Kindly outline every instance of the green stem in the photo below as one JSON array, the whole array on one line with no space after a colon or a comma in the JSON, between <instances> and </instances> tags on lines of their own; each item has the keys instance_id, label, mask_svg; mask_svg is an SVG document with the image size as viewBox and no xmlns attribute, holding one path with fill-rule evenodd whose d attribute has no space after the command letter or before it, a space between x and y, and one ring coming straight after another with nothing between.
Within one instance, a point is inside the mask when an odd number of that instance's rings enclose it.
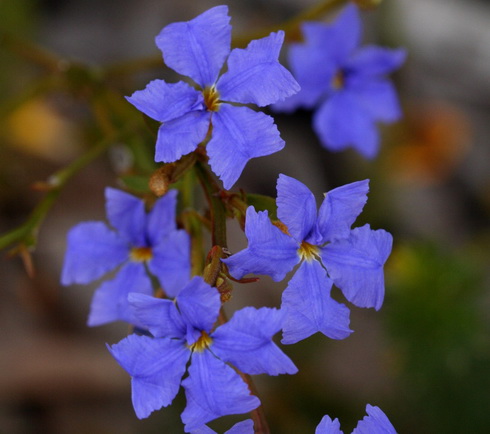
<instances>
[{"instance_id":1,"label":"green stem","mask_svg":"<svg viewBox=\"0 0 490 434\"><path fill-rule=\"evenodd\" d=\"M109 66L105 69L104 76L106 80L123 76L132 75L139 72L143 70L160 69L164 66L164 63L161 55L157 55L159 56L154 56L137 59L133 59L128 61L123 61Z\"/></svg>"},{"instance_id":2,"label":"green stem","mask_svg":"<svg viewBox=\"0 0 490 434\"><path fill-rule=\"evenodd\" d=\"M13 99L8 100L2 103L0 107L0 125L4 123L8 116L24 104L51 91L62 89L58 77L46 76L29 85L24 88L21 94Z\"/></svg>"},{"instance_id":3,"label":"green stem","mask_svg":"<svg viewBox=\"0 0 490 434\"><path fill-rule=\"evenodd\" d=\"M212 245L227 248L226 225L226 210L224 205L219 196L221 189L218 185L208 167L206 164L199 161L195 163L196 173L203 188L209 205L212 225Z\"/></svg>"},{"instance_id":4,"label":"green stem","mask_svg":"<svg viewBox=\"0 0 490 434\"><path fill-rule=\"evenodd\" d=\"M6 32L2 31L0 33L0 45L9 51L51 72L59 72L65 69L67 65L65 60L57 56L53 53L29 41L24 40Z\"/></svg>"},{"instance_id":5,"label":"green stem","mask_svg":"<svg viewBox=\"0 0 490 434\"><path fill-rule=\"evenodd\" d=\"M260 406L250 412L251 417L254 423L254 434L270 434L270 431L262 404ZM242 372L235 368L237 372L243 380L248 386L251 393L252 394L258 397L258 392L256 387L250 375L242 373ZM224 324L228 321L227 316L222 306L219 314L218 321L220 325Z\"/></svg>"},{"instance_id":6,"label":"green stem","mask_svg":"<svg viewBox=\"0 0 490 434\"><path fill-rule=\"evenodd\" d=\"M127 133L127 129L115 136L108 137L100 142L75 161L66 167L58 171L50 177L46 185L48 191L40 203L36 206L27 220L24 224L0 237L0 249L3 249L17 242L20 243L24 242L29 247L34 247L36 240L38 231L47 214L57 199L64 187L71 178L105 151L116 140Z\"/></svg>"},{"instance_id":7,"label":"green stem","mask_svg":"<svg viewBox=\"0 0 490 434\"><path fill-rule=\"evenodd\" d=\"M301 24L306 21L313 21L318 19L329 12L349 1L350 0L325 0L314 6L305 10L289 20L267 28L248 33L248 34L233 38L233 46L238 47L246 47L251 40L258 39L268 36L272 32L283 30L286 34L286 38L288 42L299 41L302 39L301 30Z\"/></svg>"},{"instance_id":8,"label":"green stem","mask_svg":"<svg viewBox=\"0 0 490 434\"><path fill-rule=\"evenodd\" d=\"M191 239L191 253L192 275L200 275L203 273L204 263L203 238L202 223L199 219L199 216L193 208L194 204L194 192L196 180L196 175L192 166L183 176L180 190L181 196L180 194L183 211L181 215L184 227L189 234Z\"/></svg>"},{"instance_id":9,"label":"green stem","mask_svg":"<svg viewBox=\"0 0 490 434\"><path fill-rule=\"evenodd\" d=\"M300 13L296 16L285 22L236 37L232 38L232 47L245 47L252 40L264 37L275 31L284 30L288 41L297 41L301 40L301 32L300 27L302 22L316 20L338 7L348 2L350 0L326 0ZM109 66L105 70L105 77L114 78L120 77L123 75L130 75L144 70L160 68L164 65L161 54L119 63Z\"/></svg>"}]
</instances>

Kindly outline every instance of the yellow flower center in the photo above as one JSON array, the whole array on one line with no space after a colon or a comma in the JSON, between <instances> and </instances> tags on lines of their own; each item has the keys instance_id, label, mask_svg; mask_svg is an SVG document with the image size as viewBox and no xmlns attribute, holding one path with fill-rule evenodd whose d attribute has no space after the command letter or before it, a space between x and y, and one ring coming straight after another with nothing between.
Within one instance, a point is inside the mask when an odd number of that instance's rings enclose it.
<instances>
[{"instance_id":1,"label":"yellow flower center","mask_svg":"<svg viewBox=\"0 0 490 434\"><path fill-rule=\"evenodd\" d=\"M152 259L152 249L149 247L135 247L131 249L130 255L130 259L134 262L144 262L149 260Z\"/></svg>"},{"instance_id":2,"label":"yellow flower center","mask_svg":"<svg viewBox=\"0 0 490 434\"><path fill-rule=\"evenodd\" d=\"M302 259L308 261L316 260L320 255L319 256L320 251L319 247L313 245L304 241L303 241L300 246L298 250L298 253L301 258Z\"/></svg>"},{"instance_id":3,"label":"yellow flower center","mask_svg":"<svg viewBox=\"0 0 490 434\"><path fill-rule=\"evenodd\" d=\"M336 90L340 89L344 87L344 76L343 72L339 70L334 76L331 83L332 87Z\"/></svg>"},{"instance_id":4,"label":"yellow flower center","mask_svg":"<svg viewBox=\"0 0 490 434\"><path fill-rule=\"evenodd\" d=\"M215 87L211 86L212 87L206 87L203 92L204 100L204 102L206 106L209 111L214 111L214 112L218 111L220 104L219 98L219 94Z\"/></svg>"},{"instance_id":5,"label":"yellow flower center","mask_svg":"<svg viewBox=\"0 0 490 434\"><path fill-rule=\"evenodd\" d=\"M197 341L193 344L189 346L190 350L193 351L198 352L202 352L210 346L212 342L212 338L204 331L201 331L201 335Z\"/></svg>"}]
</instances>

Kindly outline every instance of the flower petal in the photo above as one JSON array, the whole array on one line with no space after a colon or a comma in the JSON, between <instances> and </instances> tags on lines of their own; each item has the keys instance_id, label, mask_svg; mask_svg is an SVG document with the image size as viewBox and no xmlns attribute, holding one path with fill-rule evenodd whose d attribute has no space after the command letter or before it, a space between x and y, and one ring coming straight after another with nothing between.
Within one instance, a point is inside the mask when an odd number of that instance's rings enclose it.
<instances>
[{"instance_id":1,"label":"flower petal","mask_svg":"<svg viewBox=\"0 0 490 434\"><path fill-rule=\"evenodd\" d=\"M214 430L210 428L206 425L202 425L202 426L198 428L191 431L190 434L218 434Z\"/></svg>"},{"instance_id":2,"label":"flower petal","mask_svg":"<svg viewBox=\"0 0 490 434\"><path fill-rule=\"evenodd\" d=\"M354 95L350 92L343 90L336 93L319 108L314 115L313 122L313 127L324 147L333 151L339 151L344 149L351 145L366 158L372 158L377 154L379 146L379 139L377 130L373 119L366 110L362 108Z\"/></svg>"},{"instance_id":3,"label":"flower petal","mask_svg":"<svg viewBox=\"0 0 490 434\"><path fill-rule=\"evenodd\" d=\"M301 87L297 97L290 99L296 99L301 107L308 108L312 108L320 99L323 96L330 93L332 80L343 64L351 50L350 46L344 47L344 41L337 36L337 28L333 25L328 26L323 23L317 22L305 22L302 26L302 31L305 38L305 42L292 44L289 49L288 57L290 66Z\"/></svg>"},{"instance_id":4,"label":"flower petal","mask_svg":"<svg viewBox=\"0 0 490 434\"><path fill-rule=\"evenodd\" d=\"M326 266L329 276L342 291L347 299L358 307L374 307L377 311L382 306L384 295L384 281L383 266L391 251L392 245L392 235L383 230L371 230L368 224L362 227L353 229L349 237L329 244L321 250L322 261Z\"/></svg>"},{"instance_id":5,"label":"flower petal","mask_svg":"<svg viewBox=\"0 0 490 434\"><path fill-rule=\"evenodd\" d=\"M344 65L347 60L360 43L361 33L361 22L357 6L349 5L343 9L332 23L327 24L316 22L304 22L301 28L305 42L304 44L305 50L304 56L308 52L317 59L315 63L320 66L320 70L327 71L320 63L321 58L329 64L335 65L336 69ZM300 85L302 84L302 80L300 80Z\"/></svg>"},{"instance_id":6,"label":"flower petal","mask_svg":"<svg viewBox=\"0 0 490 434\"><path fill-rule=\"evenodd\" d=\"M301 108L311 109L315 106L321 94L320 89L314 85L310 87L306 84L307 85L302 86L299 92L287 98L283 101L281 101L270 106L273 111L279 113L293 113L296 109Z\"/></svg>"},{"instance_id":7,"label":"flower petal","mask_svg":"<svg viewBox=\"0 0 490 434\"><path fill-rule=\"evenodd\" d=\"M343 9L332 24L329 26L332 30L329 36L329 43L328 48L332 57L336 58L339 64L344 62L351 53L358 47L361 38L362 26L361 20L358 8L354 5L350 4ZM306 34L307 38L311 38L311 35Z\"/></svg>"},{"instance_id":8,"label":"flower petal","mask_svg":"<svg viewBox=\"0 0 490 434\"><path fill-rule=\"evenodd\" d=\"M155 162L172 162L177 161L181 157L195 150L199 144L204 140L208 131L210 123L210 112L199 110L201 111L191 111L180 117L162 124L159 129L156 146L155 157Z\"/></svg>"},{"instance_id":9,"label":"flower petal","mask_svg":"<svg viewBox=\"0 0 490 434\"><path fill-rule=\"evenodd\" d=\"M228 266L230 274L235 278L240 279L245 275L249 273L270 275L276 281L282 280L285 276L300 260L297 251L299 246L293 238L285 234L270 222L267 211L256 212L254 208L251 206L247 209L245 231L249 244L247 248L235 254L228 258L221 260Z\"/></svg>"},{"instance_id":10,"label":"flower petal","mask_svg":"<svg viewBox=\"0 0 490 434\"><path fill-rule=\"evenodd\" d=\"M349 336L352 331L349 327L349 309L344 305L337 302L330 297L332 282L327 276L325 271L319 262L315 260L310 262L304 261L289 282L287 287L282 296L282 308L286 314L283 330L282 344L292 344L307 338L316 332L320 332L333 339L343 339Z\"/></svg>"},{"instance_id":11,"label":"flower petal","mask_svg":"<svg viewBox=\"0 0 490 434\"><path fill-rule=\"evenodd\" d=\"M366 46L352 54L345 66L345 70L347 74L352 74L356 76L362 75L365 76L377 76L389 74L400 67L404 62L406 58L406 51L403 49L392 49L375 46Z\"/></svg>"},{"instance_id":12,"label":"flower petal","mask_svg":"<svg viewBox=\"0 0 490 434\"><path fill-rule=\"evenodd\" d=\"M129 258L129 249L126 242L117 234L109 229L103 222L85 222L77 225L70 230L67 237L67 249L62 272L61 283L67 285L74 283L84 284L89 283L99 278L106 273L112 270Z\"/></svg>"},{"instance_id":13,"label":"flower petal","mask_svg":"<svg viewBox=\"0 0 490 434\"><path fill-rule=\"evenodd\" d=\"M334 189L326 193L324 200L319 210L318 221L318 230L322 237L321 244L348 237L353 223L361 212L367 200L367 194L369 190L369 180L364 180L345 185Z\"/></svg>"},{"instance_id":14,"label":"flower petal","mask_svg":"<svg viewBox=\"0 0 490 434\"><path fill-rule=\"evenodd\" d=\"M209 333L218 316L219 310L221 306L221 302L219 293L216 288L209 285L199 276L195 276L181 291L177 297L177 305L184 321L200 331L205 331Z\"/></svg>"},{"instance_id":15,"label":"flower petal","mask_svg":"<svg viewBox=\"0 0 490 434\"><path fill-rule=\"evenodd\" d=\"M284 38L284 32L280 31L261 39L251 41L246 49L233 49L227 61L228 71L218 80L217 87L221 100L247 104L252 103L262 107L279 101L299 91L299 85L288 70L279 63L278 58Z\"/></svg>"},{"instance_id":16,"label":"flower petal","mask_svg":"<svg viewBox=\"0 0 490 434\"><path fill-rule=\"evenodd\" d=\"M183 230L176 230L169 234L154 247L152 259L148 261L148 266L152 274L158 277L159 281L167 295L174 298L189 280L190 276L190 236Z\"/></svg>"},{"instance_id":17,"label":"flower petal","mask_svg":"<svg viewBox=\"0 0 490 434\"><path fill-rule=\"evenodd\" d=\"M217 6L206 11L190 21L173 23L163 28L156 38L156 44L163 53L165 64L180 74L190 77L203 88L214 83L230 49L231 41L231 27L229 23L228 6Z\"/></svg>"},{"instance_id":18,"label":"flower petal","mask_svg":"<svg viewBox=\"0 0 490 434\"><path fill-rule=\"evenodd\" d=\"M280 174L277 183L277 214L280 220L286 225L291 236L299 243L306 239L315 228L317 217L317 209L315 199L312 193L304 184L297 180L284 174Z\"/></svg>"},{"instance_id":19,"label":"flower petal","mask_svg":"<svg viewBox=\"0 0 490 434\"><path fill-rule=\"evenodd\" d=\"M375 120L389 123L398 120L402 114L396 91L392 83L386 80L364 80L352 86L352 92L355 96L360 106Z\"/></svg>"},{"instance_id":20,"label":"flower petal","mask_svg":"<svg viewBox=\"0 0 490 434\"><path fill-rule=\"evenodd\" d=\"M162 197L157 200L148 215L147 224L147 233L151 245L155 246L170 233L177 229L176 222L176 213L177 197L178 191L174 189L171 189Z\"/></svg>"},{"instance_id":21,"label":"flower petal","mask_svg":"<svg viewBox=\"0 0 490 434\"><path fill-rule=\"evenodd\" d=\"M246 107L237 107L222 103L218 112L214 113L212 121L213 127L212 137L207 146L207 152L209 156L209 163L212 169L221 179L225 188L230 189L234 184L241 174L246 163L252 158L269 155L278 151L284 147L284 142L281 138L272 117L260 112L256 112Z\"/></svg>"},{"instance_id":22,"label":"flower petal","mask_svg":"<svg viewBox=\"0 0 490 434\"><path fill-rule=\"evenodd\" d=\"M111 226L115 228L121 236L125 238L135 247L142 247L147 246L145 234L146 220L145 206L142 200L134 196L123 191L108 187L105 189L106 205L106 213Z\"/></svg>"},{"instance_id":23,"label":"flower petal","mask_svg":"<svg viewBox=\"0 0 490 434\"><path fill-rule=\"evenodd\" d=\"M318 22L304 22L301 27L304 39L303 43L291 44L288 55L289 64L294 76L297 80L302 89L295 95L280 103L275 104L273 108L278 111L290 112L297 107L311 108L318 103L321 98L331 93L334 75L341 70L350 57L352 52L358 45L360 40L361 24L357 8L353 5L345 8L334 22L329 25Z\"/></svg>"},{"instance_id":24,"label":"flower petal","mask_svg":"<svg viewBox=\"0 0 490 434\"><path fill-rule=\"evenodd\" d=\"M213 342L211 349L219 358L236 366L240 371L252 375L266 373L271 376L285 373L294 374L298 371L293 363L277 346L272 340L273 335L277 333L282 327L284 316L283 312L276 309L264 308L257 309L250 307L246 307L235 313L231 320L217 328L212 336Z\"/></svg>"},{"instance_id":25,"label":"flower petal","mask_svg":"<svg viewBox=\"0 0 490 434\"><path fill-rule=\"evenodd\" d=\"M162 299L147 295L133 292L128 295L127 297L133 316L137 318L138 322L148 329L155 338L161 338L163 337L184 339L186 331L186 326L181 317L173 301L166 299Z\"/></svg>"},{"instance_id":26,"label":"flower petal","mask_svg":"<svg viewBox=\"0 0 490 434\"><path fill-rule=\"evenodd\" d=\"M327 415L325 415L317 427L315 431L315 434L343 434L343 433L340 429L340 423L338 419L334 419L332 422L332 419ZM374 431L373 433L370 434L374 434Z\"/></svg>"},{"instance_id":27,"label":"flower petal","mask_svg":"<svg viewBox=\"0 0 490 434\"><path fill-rule=\"evenodd\" d=\"M198 428L210 421L225 415L246 413L258 407L261 401L255 396L251 395L248 387L234 370L216 357L208 350L201 353L193 352L192 362L189 368L189 375L182 383L186 391L187 405L181 416L187 432Z\"/></svg>"},{"instance_id":28,"label":"flower petal","mask_svg":"<svg viewBox=\"0 0 490 434\"><path fill-rule=\"evenodd\" d=\"M133 263L129 262L121 268L114 279L104 282L95 292L92 300L88 322L88 326L96 326L119 320L138 326L142 325L133 315L128 302L128 295L131 291L150 295L152 292L152 285L143 265L140 263Z\"/></svg>"},{"instance_id":29,"label":"flower petal","mask_svg":"<svg viewBox=\"0 0 490 434\"><path fill-rule=\"evenodd\" d=\"M391 423L388 418L380 408L376 406L372 406L368 404L366 408L368 415L358 422L357 426L352 432L352 434L370 434L374 433L379 434L396 434L396 430Z\"/></svg>"},{"instance_id":30,"label":"flower petal","mask_svg":"<svg viewBox=\"0 0 490 434\"><path fill-rule=\"evenodd\" d=\"M156 121L162 122L166 122L177 118L192 110L201 103L203 102L203 98L202 93L193 88L185 82L167 83L163 80L154 80L147 84L145 89L134 92L130 97L125 98L139 110Z\"/></svg>"},{"instance_id":31,"label":"flower petal","mask_svg":"<svg viewBox=\"0 0 490 434\"><path fill-rule=\"evenodd\" d=\"M254 432L254 425L253 420L249 419L236 423L232 428L225 432L225 434L253 434Z\"/></svg>"},{"instance_id":32,"label":"flower petal","mask_svg":"<svg viewBox=\"0 0 490 434\"><path fill-rule=\"evenodd\" d=\"M330 32L325 28L324 24L318 23L304 23L303 30L311 27L311 33L326 33L324 40L318 45L307 40L305 43L296 43L289 46L288 59L290 67L301 88L299 92L283 102L276 103L273 107L276 110L289 112L298 107L307 108L312 108L330 88L330 84L339 67L336 60L328 52L325 47L330 43L329 38Z\"/></svg>"},{"instance_id":33,"label":"flower petal","mask_svg":"<svg viewBox=\"0 0 490 434\"><path fill-rule=\"evenodd\" d=\"M138 419L147 418L153 411L169 405L177 394L186 366L190 353L182 341L164 338L156 339L145 336L138 336L133 334L108 349L117 361L132 377L132 402Z\"/></svg>"}]
</instances>

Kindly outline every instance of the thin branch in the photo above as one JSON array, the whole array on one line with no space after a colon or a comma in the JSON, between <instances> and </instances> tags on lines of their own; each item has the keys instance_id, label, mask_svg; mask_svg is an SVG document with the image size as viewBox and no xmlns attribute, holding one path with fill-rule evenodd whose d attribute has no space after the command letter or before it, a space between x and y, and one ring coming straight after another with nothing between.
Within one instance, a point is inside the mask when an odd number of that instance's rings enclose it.
<instances>
[{"instance_id":1,"label":"thin branch","mask_svg":"<svg viewBox=\"0 0 490 434\"><path fill-rule=\"evenodd\" d=\"M33 248L36 242L38 232L47 214L59 196L64 187L72 177L98 157L114 143L130 131L129 127L122 131L101 141L76 160L69 165L53 174L43 186L47 193L34 209L26 222L15 229L1 236L0 237L0 249L6 248L16 243L24 244L28 247Z\"/></svg>"},{"instance_id":2,"label":"thin branch","mask_svg":"<svg viewBox=\"0 0 490 434\"><path fill-rule=\"evenodd\" d=\"M18 37L4 31L0 31L0 46L13 53L50 72L55 73L65 70L69 62L62 58L30 41Z\"/></svg>"},{"instance_id":3,"label":"thin branch","mask_svg":"<svg viewBox=\"0 0 490 434\"><path fill-rule=\"evenodd\" d=\"M246 47L250 41L255 39L259 39L269 35L272 32L283 30L286 35L286 40L290 42L299 41L302 39L301 32L301 24L306 21L313 21L318 19L342 5L348 2L348 0L326 0L310 8L305 10L289 20L278 24L233 38L233 46L238 47Z\"/></svg>"},{"instance_id":4,"label":"thin branch","mask_svg":"<svg viewBox=\"0 0 490 434\"><path fill-rule=\"evenodd\" d=\"M196 173L200 182L203 187L210 209L212 225L212 245L227 248L226 223L226 211L225 206L219 196L221 189L215 180L206 163L198 161L195 165Z\"/></svg>"},{"instance_id":5,"label":"thin branch","mask_svg":"<svg viewBox=\"0 0 490 434\"><path fill-rule=\"evenodd\" d=\"M260 406L250 412L251 417L254 423L254 430L255 434L270 434L270 430L262 404ZM259 397L257 389L250 375L242 373L241 371L235 368L236 371L247 385L252 395ZM227 316L222 306L220 310L218 320L219 324L221 325L227 322L228 320Z\"/></svg>"},{"instance_id":6,"label":"thin branch","mask_svg":"<svg viewBox=\"0 0 490 434\"><path fill-rule=\"evenodd\" d=\"M233 47L245 47L252 40L264 37L275 31L284 30L286 34L286 39L291 42L301 40L301 31L300 27L302 22L317 20L323 16L349 1L350 0L326 0L304 11L287 21L239 36L233 37L232 44ZM161 53L157 55L150 56L117 63L106 67L104 73L106 77L111 77L125 75L131 75L138 72L152 69L161 68L164 64Z\"/></svg>"}]
</instances>

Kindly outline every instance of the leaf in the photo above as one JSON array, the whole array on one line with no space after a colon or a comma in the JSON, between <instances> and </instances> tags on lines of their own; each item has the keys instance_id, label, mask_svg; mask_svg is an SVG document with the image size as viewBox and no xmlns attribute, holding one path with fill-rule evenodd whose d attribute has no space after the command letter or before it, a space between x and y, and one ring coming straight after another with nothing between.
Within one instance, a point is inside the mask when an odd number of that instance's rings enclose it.
<instances>
[{"instance_id":1,"label":"leaf","mask_svg":"<svg viewBox=\"0 0 490 434\"><path fill-rule=\"evenodd\" d=\"M272 221L273 220L277 220L277 211L276 200L269 196L257 194L246 194L246 199L248 206L253 205L256 211L262 211L267 210Z\"/></svg>"},{"instance_id":2,"label":"leaf","mask_svg":"<svg viewBox=\"0 0 490 434\"><path fill-rule=\"evenodd\" d=\"M149 180L148 176L134 175L128 175L120 178L124 185L131 190L136 193L148 193L150 190L148 184Z\"/></svg>"}]
</instances>

